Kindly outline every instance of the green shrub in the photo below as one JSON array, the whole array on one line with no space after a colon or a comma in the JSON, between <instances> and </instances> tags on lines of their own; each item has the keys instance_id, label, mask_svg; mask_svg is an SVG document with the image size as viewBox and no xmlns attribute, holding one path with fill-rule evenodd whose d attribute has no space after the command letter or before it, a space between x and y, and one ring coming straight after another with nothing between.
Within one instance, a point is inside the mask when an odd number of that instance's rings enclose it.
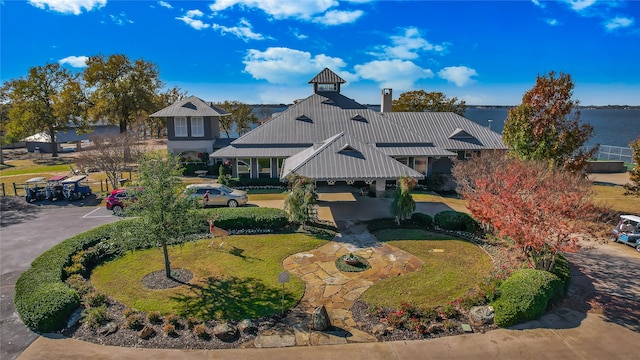
<instances>
[{"instance_id":1,"label":"green shrub","mask_svg":"<svg viewBox=\"0 0 640 360\"><path fill-rule=\"evenodd\" d=\"M206 340L210 339L210 335L208 331L207 332L207 327L203 324L198 324L193 327L193 332L195 336L201 339Z\"/></svg>"},{"instance_id":2,"label":"green shrub","mask_svg":"<svg viewBox=\"0 0 640 360\"><path fill-rule=\"evenodd\" d=\"M90 282L86 280L82 275L74 274L68 278L64 283L72 289L75 290L77 295L81 298L93 290L93 288Z\"/></svg>"},{"instance_id":3,"label":"green shrub","mask_svg":"<svg viewBox=\"0 0 640 360\"><path fill-rule=\"evenodd\" d=\"M240 178L237 184L238 187L249 187L254 186L258 187L263 186L277 186L281 187L286 188L287 184L282 182L281 182L279 178Z\"/></svg>"},{"instance_id":4,"label":"green shrub","mask_svg":"<svg viewBox=\"0 0 640 360\"><path fill-rule=\"evenodd\" d=\"M563 291L562 295L565 296L568 292L571 280L571 273L569 263L565 257L561 254L557 254L554 266L551 272L559 278L563 285Z\"/></svg>"},{"instance_id":5,"label":"green shrub","mask_svg":"<svg viewBox=\"0 0 640 360\"><path fill-rule=\"evenodd\" d=\"M139 330L144 327L144 318L142 314L138 313L132 313L125 318L125 323L128 329Z\"/></svg>"},{"instance_id":6,"label":"green shrub","mask_svg":"<svg viewBox=\"0 0 640 360\"><path fill-rule=\"evenodd\" d=\"M104 305L106 301L107 297L105 294L96 291L88 293L82 299L83 304L87 307L98 307Z\"/></svg>"},{"instance_id":7,"label":"green shrub","mask_svg":"<svg viewBox=\"0 0 640 360\"><path fill-rule=\"evenodd\" d=\"M34 331L45 332L60 330L66 325L67 318L80 303L80 298L76 291L65 284L67 276L63 269L71 264L71 257L81 251L93 246L103 241L111 241L114 234L118 233L122 222L105 225L68 239L48 250L33 261L30 268L19 277L16 283L14 301L17 310L24 324ZM121 246L115 246L113 251L121 251Z\"/></svg>"},{"instance_id":8,"label":"green shrub","mask_svg":"<svg viewBox=\"0 0 640 360\"><path fill-rule=\"evenodd\" d=\"M436 173L428 176L424 179L419 181L419 184L424 186L428 191L440 191L446 182L447 180L443 174Z\"/></svg>"},{"instance_id":9,"label":"green shrub","mask_svg":"<svg viewBox=\"0 0 640 360\"><path fill-rule=\"evenodd\" d=\"M443 229L455 231L457 230L459 231L474 232L478 229L478 225L476 221L469 215L465 213L461 212L453 211L442 211L437 213L433 219L435 224Z\"/></svg>"},{"instance_id":10,"label":"green shrub","mask_svg":"<svg viewBox=\"0 0 640 360\"><path fill-rule=\"evenodd\" d=\"M85 325L91 328L97 328L110 319L107 317L107 309L105 304L101 306L87 309L84 316L84 321Z\"/></svg>"},{"instance_id":11,"label":"green shrub","mask_svg":"<svg viewBox=\"0 0 640 360\"><path fill-rule=\"evenodd\" d=\"M179 318L177 315L173 314L167 314L164 318L164 323L174 325L175 327L179 327L180 325Z\"/></svg>"},{"instance_id":12,"label":"green shrub","mask_svg":"<svg viewBox=\"0 0 640 360\"><path fill-rule=\"evenodd\" d=\"M162 323L162 315L157 311L152 311L148 313L147 317L150 323L154 324L158 324Z\"/></svg>"},{"instance_id":13,"label":"green shrub","mask_svg":"<svg viewBox=\"0 0 640 360\"><path fill-rule=\"evenodd\" d=\"M421 213L413 213L411 217L411 222L412 222L417 225L421 226L425 228L431 228L433 225L433 219L430 215Z\"/></svg>"},{"instance_id":14,"label":"green shrub","mask_svg":"<svg viewBox=\"0 0 640 360\"><path fill-rule=\"evenodd\" d=\"M287 215L282 209L253 207L240 207L238 208L225 208L205 209L203 212L205 218L216 218L215 222L215 226L229 231L238 230L259 229L275 231L285 229L289 224ZM201 231L208 232L208 224L203 221Z\"/></svg>"},{"instance_id":15,"label":"green shrub","mask_svg":"<svg viewBox=\"0 0 640 360\"><path fill-rule=\"evenodd\" d=\"M495 312L495 323L500 326L504 327L539 318L545 311L550 303L561 296L563 289L562 281L555 275L546 271L531 269L520 269L515 272L500 285L500 296L493 304Z\"/></svg>"}]
</instances>

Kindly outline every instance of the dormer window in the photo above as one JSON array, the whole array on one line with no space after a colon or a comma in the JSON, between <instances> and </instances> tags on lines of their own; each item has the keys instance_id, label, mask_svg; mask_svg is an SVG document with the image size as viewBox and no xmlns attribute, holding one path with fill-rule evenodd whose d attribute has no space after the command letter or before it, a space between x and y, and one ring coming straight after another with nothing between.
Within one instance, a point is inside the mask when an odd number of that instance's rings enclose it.
<instances>
[{"instance_id":1,"label":"dormer window","mask_svg":"<svg viewBox=\"0 0 640 360\"><path fill-rule=\"evenodd\" d=\"M317 84L317 91L325 91L334 92L338 91L338 89L337 84Z\"/></svg>"}]
</instances>

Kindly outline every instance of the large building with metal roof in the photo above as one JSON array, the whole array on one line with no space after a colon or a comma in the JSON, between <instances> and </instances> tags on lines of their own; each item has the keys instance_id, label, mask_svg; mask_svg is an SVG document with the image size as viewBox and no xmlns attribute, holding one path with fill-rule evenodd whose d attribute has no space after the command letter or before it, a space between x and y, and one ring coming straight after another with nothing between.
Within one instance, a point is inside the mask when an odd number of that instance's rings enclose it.
<instances>
[{"instance_id":1,"label":"large building with metal roof","mask_svg":"<svg viewBox=\"0 0 640 360\"><path fill-rule=\"evenodd\" d=\"M237 161L241 160L250 164L250 176L254 178L260 175L259 159L268 159L268 176L283 179L294 173L330 183L364 181L380 191L384 190L385 182L407 175L420 179L435 173L450 174L454 158L464 159L484 150L507 149L499 134L470 120L451 112L391 112L392 89L382 89L381 111L377 112L341 94L340 87L346 81L330 70L326 68L308 82L313 85L314 93L305 99L298 101L283 112L274 114L270 120L235 140L225 147L212 153L210 157L231 160L233 173L237 177Z\"/></svg>"}]
</instances>

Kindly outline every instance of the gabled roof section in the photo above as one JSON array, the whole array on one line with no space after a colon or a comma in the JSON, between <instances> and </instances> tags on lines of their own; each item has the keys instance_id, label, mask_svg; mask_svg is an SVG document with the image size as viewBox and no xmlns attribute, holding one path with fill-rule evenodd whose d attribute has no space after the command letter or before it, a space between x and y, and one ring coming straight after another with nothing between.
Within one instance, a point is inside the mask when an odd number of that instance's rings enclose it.
<instances>
[{"instance_id":1,"label":"gabled roof section","mask_svg":"<svg viewBox=\"0 0 640 360\"><path fill-rule=\"evenodd\" d=\"M150 115L150 117L165 117L188 116L222 116L229 115L229 112L215 105L211 102L207 102L195 96L191 96L175 103Z\"/></svg>"},{"instance_id":2,"label":"gabled roof section","mask_svg":"<svg viewBox=\"0 0 640 360\"><path fill-rule=\"evenodd\" d=\"M281 177L283 179L294 173L321 181L326 180L360 180L393 179L406 175L418 178L424 178L424 175L408 167L383 153L372 146L360 141L347 133L341 132L327 139L318 146L312 146L285 160Z\"/></svg>"},{"instance_id":3,"label":"gabled roof section","mask_svg":"<svg viewBox=\"0 0 640 360\"><path fill-rule=\"evenodd\" d=\"M456 128L452 134L447 138L452 139L475 139L475 137L464 130L460 128Z\"/></svg>"},{"instance_id":4,"label":"gabled roof section","mask_svg":"<svg viewBox=\"0 0 640 360\"><path fill-rule=\"evenodd\" d=\"M307 83L312 84L340 84L347 82L328 68L325 68L312 79Z\"/></svg>"}]
</instances>

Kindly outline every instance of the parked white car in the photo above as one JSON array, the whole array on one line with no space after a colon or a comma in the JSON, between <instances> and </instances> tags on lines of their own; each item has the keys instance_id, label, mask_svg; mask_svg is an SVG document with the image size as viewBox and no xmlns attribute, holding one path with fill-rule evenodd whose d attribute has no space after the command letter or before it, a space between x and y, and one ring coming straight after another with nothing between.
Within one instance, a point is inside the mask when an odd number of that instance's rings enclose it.
<instances>
[{"instance_id":1,"label":"parked white car","mask_svg":"<svg viewBox=\"0 0 640 360\"><path fill-rule=\"evenodd\" d=\"M248 197L246 191L240 190L232 189L224 185L215 183L209 184L198 184L188 185L184 191L185 195L203 201L204 206L216 206L214 205L222 206L235 207L244 205L248 202ZM209 191L208 201L204 200L206 192Z\"/></svg>"}]
</instances>

